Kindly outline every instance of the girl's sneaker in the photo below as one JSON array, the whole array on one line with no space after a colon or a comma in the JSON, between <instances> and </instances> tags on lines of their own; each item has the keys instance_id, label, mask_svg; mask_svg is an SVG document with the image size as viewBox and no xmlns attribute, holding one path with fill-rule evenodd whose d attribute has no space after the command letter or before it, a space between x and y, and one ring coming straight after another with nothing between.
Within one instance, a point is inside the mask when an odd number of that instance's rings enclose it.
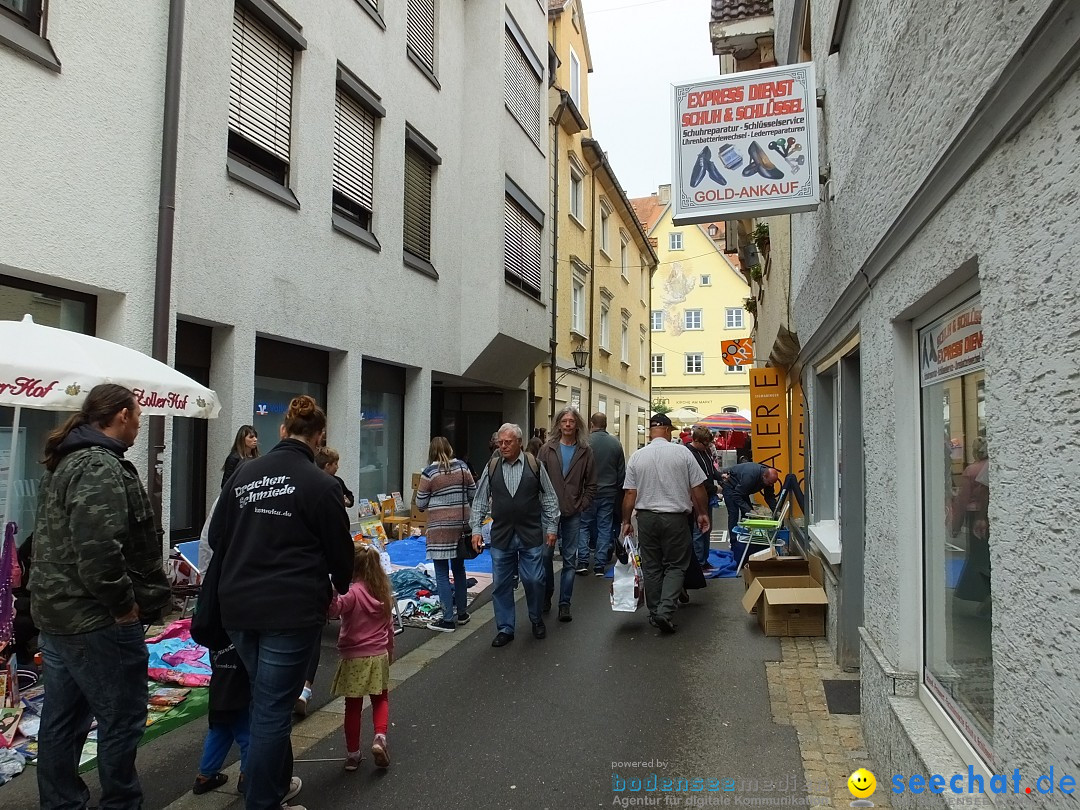
<instances>
[{"instance_id":1,"label":"girl's sneaker","mask_svg":"<svg viewBox=\"0 0 1080 810\"><path fill-rule=\"evenodd\" d=\"M447 633L454 632L456 628L455 624L444 619L439 619L441 620L430 622L427 626L428 629L434 631Z\"/></svg>"},{"instance_id":2,"label":"girl's sneaker","mask_svg":"<svg viewBox=\"0 0 1080 810\"><path fill-rule=\"evenodd\" d=\"M371 750L375 764L380 768L388 768L390 764L390 760L387 749L386 735L382 734L375 735L373 744Z\"/></svg>"},{"instance_id":3,"label":"girl's sneaker","mask_svg":"<svg viewBox=\"0 0 1080 810\"><path fill-rule=\"evenodd\" d=\"M356 771L363 760L362 754L358 751L356 752L348 752L344 764L344 770L349 772Z\"/></svg>"}]
</instances>

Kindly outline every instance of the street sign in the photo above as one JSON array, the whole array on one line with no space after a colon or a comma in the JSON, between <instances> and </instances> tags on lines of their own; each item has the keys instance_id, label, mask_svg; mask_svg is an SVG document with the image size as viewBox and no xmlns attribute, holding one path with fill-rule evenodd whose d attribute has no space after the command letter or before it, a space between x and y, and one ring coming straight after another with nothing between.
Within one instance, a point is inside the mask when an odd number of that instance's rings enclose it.
<instances>
[{"instance_id":1,"label":"street sign","mask_svg":"<svg viewBox=\"0 0 1080 810\"><path fill-rule=\"evenodd\" d=\"M727 366L731 367L747 365L753 361L753 342L751 338L744 338L735 340L726 340L722 341L722 355L723 361Z\"/></svg>"}]
</instances>

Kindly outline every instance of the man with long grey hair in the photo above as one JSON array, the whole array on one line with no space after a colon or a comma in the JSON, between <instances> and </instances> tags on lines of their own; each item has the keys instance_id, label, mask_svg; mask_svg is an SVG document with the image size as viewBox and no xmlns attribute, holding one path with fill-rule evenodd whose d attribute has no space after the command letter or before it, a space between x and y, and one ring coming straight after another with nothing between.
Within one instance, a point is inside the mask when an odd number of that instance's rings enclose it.
<instances>
[{"instance_id":1,"label":"man with long grey hair","mask_svg":"<svg viewBox=\"0 0 1080 810\"><path fill-rule=\"evenodd\" d=\"M559 518L559 501L545 468L522 449L522 431L518 425L506 422L498 431L498 455L489 461L480 478L472 506L470 523L474 548L478 551L483 541L481 526L490 513L493 519L491 526L491 552L493 579L493 604L498 632L491 646L500 648L512 641L515 633L515 604L513 596L513 574L518 570L524 589L534 637L540 639L547 637L541 611L543 584L542 556L545 545L552 548L556 541Z\"/></svg>"},{"instance_id":2,"label":"man with long grey hair","mask_svg":"<svg viewBox=\"0 0 1080 810\"><path fill-rule=\"evenodd\" d=\"M572 622L571 605L575 574L580 569L582 573L588 573L588 554L579 560L579 544L581 515L591 504L596 494L596 478L592 449L589 443L585 421L576 408L568 406L559 411L551 430L551 436L538 452L538 459L546 470L558 495L560 511L559 535L563 565L560 579L559 610L558 618L560 622ZM554 548L550 547L544 553L545 587L545 613L549 610L554 591L554 572L553 568Z\"/></svg>"}]
</instances>

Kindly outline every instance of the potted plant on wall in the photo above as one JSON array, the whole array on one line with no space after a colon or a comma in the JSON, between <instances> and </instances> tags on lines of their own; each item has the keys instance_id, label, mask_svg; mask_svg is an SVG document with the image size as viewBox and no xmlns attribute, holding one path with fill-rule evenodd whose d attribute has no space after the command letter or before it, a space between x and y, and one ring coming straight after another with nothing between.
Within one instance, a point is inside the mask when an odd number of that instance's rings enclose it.
<instances>
[{"instance_id":1,"label":"potted plant on wall","mask_svg":"<svg viewBox=\"0 0 1080 810\"><path fill-rule=\"evenodd\" d=\"M763 277L763 271L760 264L754 264L749 269L750 278L754 281L760 283Z\"/></svg>"},{"instance_id":2,"label":"potted plant on wall","mask_svg":"<svg viewBox=\"0 0 1080 810\"><path fill-rule=\"evenodd\" d=\"M756 315L757 309L757 301L754 297L750 297L744 300L744 307L751 315Z\"/></svg>"},{"instance_id":3,"label":"potted plant on wall","mask_svg":"<svg viewBox=\"0 0 1080 810\"><path fill-rule=\"evenodd\" d=\"M757 247L759 252L763 255L767 253L771 244L769 233L769 226L766 222L762 221L756 227L751 234L751 239Z\"/></svg>"}]
</instances>

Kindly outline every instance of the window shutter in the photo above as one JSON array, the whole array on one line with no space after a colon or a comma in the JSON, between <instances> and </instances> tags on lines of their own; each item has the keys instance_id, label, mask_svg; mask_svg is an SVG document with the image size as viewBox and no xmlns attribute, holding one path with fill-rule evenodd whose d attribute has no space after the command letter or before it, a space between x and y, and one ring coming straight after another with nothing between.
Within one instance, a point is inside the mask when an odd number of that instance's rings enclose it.
<instances>
[{"instance_id":1,"label":"window shutter","mask_svg":"<svg viewBox=\"0 0 1080 810\"><path fill-rule=\"evenodd\" d=\"M516 203L508 195L505 199L505 271L527 292L539 298L541 287L541 250L542 238L541 227Z\"/></svg>"},{"instance_id":2,"label":"window shutter","mask_svg":"<svg viewBox=\"0 0 1080 810\"><path fill-rule=\"evenodd\" d=\"M422 153L407 143L405 148L404 183L404 248L417 257L430 262L432 169L430 164Z\"/></svg>"},{"instance_id":3,"label":"window shutter","mask_svg":"<svg viewBox=\"0 0 1080 810\"><path fill-rule=\"evenodd\" d=\"M334 188L371 212L373 207L374 116L350 97L339 89L336 95L333 174Z\"/></svg>"},{"instance_id":4,"label":"window shutter","mask_svg":"<svg viewBox=\"0 0 1080 810\"><path fill-rule=\"evenodd\" d=\"M428 68L434 73L435 11L435 0L407 0L407 44Z\"/></svg>"},{"instance_id":5,"label":"window shutter","mask_svg":"<svg viewBox=\"0 0 1080 810\"><path fill-rule=\"evenodd\" d=\"M541 143L541 81L536 77L520 47L508 29L506 28L504 48L504 84L505 104L537 145Z\"/></svg>"},{"instance_id":6,"label":"window shutter","mask_svg":"<svg viewBox=\"0 0 1080 810\"><path fill-rule=\"evenodd\" d=\"M237 6L234 11L229 110L229 129L286 162L289 161L290 144L293 50L244 8Z\"/></svg>"}]
</instances>

